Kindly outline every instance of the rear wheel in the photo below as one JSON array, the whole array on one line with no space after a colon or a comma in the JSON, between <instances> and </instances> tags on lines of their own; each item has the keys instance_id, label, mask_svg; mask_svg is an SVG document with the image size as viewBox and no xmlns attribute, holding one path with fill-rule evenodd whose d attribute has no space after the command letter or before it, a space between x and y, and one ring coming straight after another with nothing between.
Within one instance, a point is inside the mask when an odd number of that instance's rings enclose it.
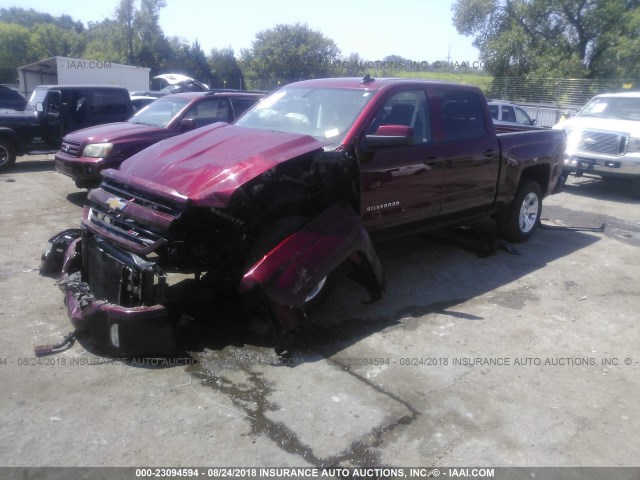
<instances>
[{"instance_id":1,"label":"rear wheel","mask_svg":"<svg viewBox=\"0 0 640 480\"><path fill-rule=\"evenodd\" d=\"M16 160L16 154L14 146L8 141L4 139L0 139L0 169L8 168L14 164Z\"/></svg>"},{"instance_id":2,"label":"rear wheel","mask_svg":"<svg viewBox=\"0 0 640 480\"><path fill-rule=\"evenodd\" d=\"M521 181L520 186L512 203L508 210L498 221L498 226L501 236L507 240L519 243L526 241L533 235L539 224L542 205L542 195L540 187L538 183L534 181L525 179Z\"/></svg>"}]
</instances>

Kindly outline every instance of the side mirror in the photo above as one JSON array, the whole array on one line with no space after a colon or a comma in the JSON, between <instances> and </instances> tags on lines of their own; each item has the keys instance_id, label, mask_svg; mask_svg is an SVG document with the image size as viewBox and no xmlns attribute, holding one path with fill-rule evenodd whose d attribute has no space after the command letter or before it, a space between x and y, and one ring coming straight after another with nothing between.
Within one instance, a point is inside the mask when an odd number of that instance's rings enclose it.
<instances>
[{"instance_id":1,"label":"side mirror","mask_svg":"<svg viewBox=\"0 0 640 480\"><path fill-rule=\"evenodd\" d=\"M37 102L35 106L35 110L38 112L42 112L44 111L44 107L42 102Z\"/></svg>"},{"instance_id":2,"label":"side mirror","mask_svg":"<svg viewBox=\"0 0 640 480\"><path fill-rule=\"evenodd\" d=\"M537 123L537 119L532 119L530 124L532 125L536 125Z\"/></svg>"},{"instance_id":3,"label":"side mirror","mask_svg":"<svg viewBox=\"0 0 640 480\"><path fill-rule=\"evenodd\" d=\"M195 125L195 120L192 118L185 118L183 119L182 119L179 125L180 132L181 131L187 131L195 128L196 124Z\"/></svg>"},{"instance_id":4,"label":"side mirror","mask_svg":"<svg viewBox=\"0 0 640 480\"><path fill-rule=\"evenodd\" d=\"M408 145L412 143L413 139L413 128L401 125L381 125L376 131L374 135L366 135L367 144L371 147L386 147Z\"/></svg>"}]
</instances>

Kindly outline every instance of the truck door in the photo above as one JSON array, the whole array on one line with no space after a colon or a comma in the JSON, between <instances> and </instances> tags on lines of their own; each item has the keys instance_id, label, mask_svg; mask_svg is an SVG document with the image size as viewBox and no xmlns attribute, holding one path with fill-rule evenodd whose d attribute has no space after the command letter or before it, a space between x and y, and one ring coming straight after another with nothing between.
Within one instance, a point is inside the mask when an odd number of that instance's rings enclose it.
<instances>
[{"instance_id":1,"label":"truck door","mask_svg":"<svg viewBox=\"0 0 640 480\"><path fill-rule=\"evenodd\" d=\"M479 92L447 86L433 86L429 91L429 97L439 121L434 129L434 139L446 149L446 159L443 163L443 173L441 215L463 211L473 214L486 210L492 205L496 192L500 161L500 150L498 141L492 126L487 124L489 118L485 114L484 99Z\"/></svg>"},{"instance_id":2,"label":"truck door","mask_svg":"<svg viewBox=\"0 0 640 480\"><path fill-rule=\"evenodd\" d=\"M59 146L63 135L61 119L62 107L62 93L58 90L48 90L44 103L43 140L49 145L55 147Z\"/></svg>"},{"instance_id":3,"label":"truck door","mask_svg":"<svg viewBox=\"0 0 640 480\"><path fill-rule=\"evenodd\" d=\"M386 228L439 214L442 178L442 153L432 138L431 120L425 89L415 87L411 89L397 90L383 99L380 106L361 134L357 152L361 178L360 192L362 216L368 229Z\"/></svg>"}]
</instances>

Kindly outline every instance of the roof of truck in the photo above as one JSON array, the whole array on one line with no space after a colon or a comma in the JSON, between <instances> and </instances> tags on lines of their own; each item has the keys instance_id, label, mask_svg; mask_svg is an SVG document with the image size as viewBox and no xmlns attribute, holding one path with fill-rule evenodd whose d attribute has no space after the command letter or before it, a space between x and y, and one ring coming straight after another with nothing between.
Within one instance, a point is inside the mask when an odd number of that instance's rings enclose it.
<instances>
[{"instance_id":1,"label":"roof of truck","mask_svg":"<svg viewBox=\"0 0 640 480\"><path fill-rule=\"evenodd\" d=\"M453 86L463 88L478 88L476 87L467 85L431 80L407 78L377 78L364 76L364 77L323 78L299 81L286 86L305 87L344 88L354 88L359 89L366 88L370 90L378 90L386 85L397 84L428 84Z\"/></svg>"}]
</instances>

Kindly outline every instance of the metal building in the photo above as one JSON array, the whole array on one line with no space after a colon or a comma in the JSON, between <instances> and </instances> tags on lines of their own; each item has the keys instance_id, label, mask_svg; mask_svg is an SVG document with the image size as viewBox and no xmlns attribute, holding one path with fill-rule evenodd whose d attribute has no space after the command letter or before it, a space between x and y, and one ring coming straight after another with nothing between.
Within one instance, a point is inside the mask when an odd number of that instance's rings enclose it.
<instances>
[{"instance_id":1,"label":"metal building","mask_svg":"<svg viewBox=\"0 0 640 480\"><path fill-rule=\"evenodd\" d=\"M56 56L32 64L23 66L18 68L20 92L28 99L37 85L59 85L82 84L116 85L126 87L129 91L144 90L149 90L149 68L133 66L95 60L80 59Z\"/></svg>"}]
</instances>

